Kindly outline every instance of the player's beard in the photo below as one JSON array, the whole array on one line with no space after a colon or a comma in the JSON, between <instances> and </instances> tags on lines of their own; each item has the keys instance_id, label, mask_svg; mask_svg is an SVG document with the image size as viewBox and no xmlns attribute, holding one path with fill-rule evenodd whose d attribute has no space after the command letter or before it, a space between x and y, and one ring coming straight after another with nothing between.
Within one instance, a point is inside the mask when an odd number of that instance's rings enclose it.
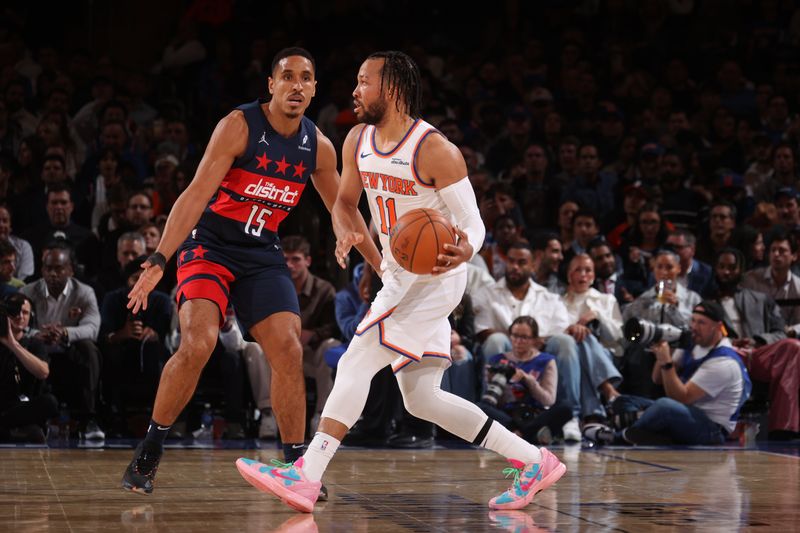
<instances>
[{"instance_id":1,"label":"player's beard","mask_svg":"<svg viewBox=\"0 0 800 533\"><path fill-rule=\"evenodd\" d=\"M384 98L377 101L369 106L363 105L361 106L362 110L360 121L369 125L377 125L383 121L387 107L387 102Z\"/></svg>"}]
</instances>

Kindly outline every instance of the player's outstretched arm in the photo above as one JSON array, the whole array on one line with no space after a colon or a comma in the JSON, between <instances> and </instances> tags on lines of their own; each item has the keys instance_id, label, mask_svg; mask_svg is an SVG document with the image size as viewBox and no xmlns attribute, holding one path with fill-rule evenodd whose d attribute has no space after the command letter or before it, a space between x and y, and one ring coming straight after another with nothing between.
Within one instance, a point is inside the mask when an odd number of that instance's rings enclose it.
<instances>
[{"instance_id":1,"label":"player's outstretched arm","mask_svg":"<svg viewBox=\"0 0 800 533\"><path fill-rule=\"evenodd\" d=\"M472 258L481 248L485 234L485 228L480 216L475 195L467 175L466 164L459 149L442 135L435 134L427 136L420 149L416 160L418 171L423 179L434 182L438 193L455 218L458 241L456 245L445 244L446 254L439 254L437 266L433 268L433 274L440 274L453 269Z\"/></svg>"},{"instance_id":2,"label":"player's outstretched arm","mask_svg":"<svg viewBox=\"0 0 800 533\"><path fill-rule=\"evenodd\" d=\"M336 249L335 253L337 261L342 268L346 268L346 259L351 249L354 245L376 272L381 273L380 265L382 260L380 252L370 236L367 225L358 209L358 203L363 189L353 156L356 144L363 125L358 125L350 131L344 143L343 150L343 166L341 178L338 182L338 186L331 205L325 200L331 211L333 228L337 239ZM335 152L333 152L333 166L335 170Z\"/></svg>"},{"instance_id":3,"label":"player's outstretched arm","mask_svg":"<svg viewBox=\"0 0 800 533\"><path fill-rule=\"evenodd\" d=\"M193 180L176 201L167 220L163 235L156 251L166 260L172 256L198 221L209 200L216 191L237 156L241 155L246 149L248 130L246 122L241 111L233 111L217 124ZM128 308L137 313L140 308L147 309L147 297L163 276L163 266L150 259L141 265L145 270L129 294Z\"/></svg>"}]
</instances>

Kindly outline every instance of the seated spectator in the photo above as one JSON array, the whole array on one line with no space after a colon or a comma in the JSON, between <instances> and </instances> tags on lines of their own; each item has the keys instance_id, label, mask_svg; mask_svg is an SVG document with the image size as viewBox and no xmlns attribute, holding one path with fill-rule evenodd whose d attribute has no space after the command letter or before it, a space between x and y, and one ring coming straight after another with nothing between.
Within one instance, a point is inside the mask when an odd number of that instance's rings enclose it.
<instances>
[{"instance_id":1,"label":"seated spectator","mask_svg":"<svg viewBox=\"0 0 800 533\"><path fill-rule=\"evenodd\" d=\"M588 210L582 209L576 212L572 220L572 234L574 239L571 245L563 247L563 259L560 268L560 277L566 280L566 267L574 256L586 252L586 248L591 241L599 235L599 221L594 213Z\"/></svg>"},{"instance_id":2,"label":"seated spectator","mask_svg":"<svg viewBox=\"0 0 800 533\"><path fill-rule=\"evenodd\" d=\"M701 296L677 283L677 277L680 271L680 259L674 251L663 249L656 252L653 262L653 274L656 285L643 293L624 309L623 316L623 323L633 317L650 321L658 324L666 323L679 327L688 327L693 306L701 301ZM649 397L661 396L661 392L648 377L651 373L654 361L653 355L638 344L631 344L625 350L622 363L622 373L624 381L622 391L626 393Z\"/></svg>"},{"instance_id":3,"label":"seated spectator","mask_svg":"<svg viewBox=\"0 0 800 533\"><path fill-rule=\"evenodd\" d=\"M706 197L689 187L690 182L684 159L677 150L668 150L661 159L661 175L659 185L661 192L661 215L678 229L693 231L698 227L699 215L707 206Z\"/></svg>"},{"instance_id":4,"label":"seated spectator","mask_svg":"<svg viewBox=\"0 0 800 533\"><path fill-rule=\"evenodd\" d=\"M567 185L562 191L562 200L572 200L587 209L591 210L601 219L607 216L614 211L615 204L614 199L614 191L617 181L617 175L602 170L603 164L597 146L592 143L585 143L578 149L578 173Z\"/></svg>"},{"instance_id":5,"label":"seated spectator","mask_svg":"<svg viewBox=\"0 0 800 533\"><path fill-rule=\"evenodd\" d=\"M0 240L0 297L19 291L17 290L26 284L15 276L16 250L7 240Z\"/></svg>"},{"instance_id":6,"label":"seated spectator","mask_svg":"<svg viewBox=\"0 0 800 533\"><path fill-rule=\"evenodd\" d=\"M594 288L604 294L612 294L615 298L622 309L646 289L640 280L629 280L624 277L621 267L621 259L613 253L611 247L603 238L599 237L591 241L587 248L587 253L593 260L595 272L595 279Z\"/></svg>"},{"instance_id":7,"label":"seated spectator","mask_svg":"<svg viewBox=\"0 0 800 533\"><path fill-rule=\"evenodd\" d=\"M516 243L509 248L507 268L504 278L477 291L473 296L475 311L475 327L483 355L490 356L511 350L511 343L507 333L512 321L520 315L539 316L539 334L546 343L544 351L556 355L559 374L558 399L572 410L573 417L563 430L566 440L580 440L579 416L582 408L580 392L581 363L577 346L573 338L563 333L569 325L567 312L559 297L531 280L533 269L532 253L527 243Z\"/></svg>"},{"instance_id":8,"label":"seated spectator","mask_svg":"<svg viewBox=\"0 0 800 533\"><path fill-rule=\"evenodd\" d=\"M649 199L647 191L638 181L623 188L623 209L625 220L616 225L608 233L606 238L613 250L618 250L622 245L624 238L631 232L633 227L637 225L639 212Z\"/></svg>"},{"instance_id":9,"label":"seated spectator","mask_svg":"<svg viewBox=\"0 0 800 533\"><path fill-rule=\"evenodd\" d=\"M656 204L648 203L642 207L636 219L636 224L625 237L619 252L623 260L623 268L626 278L641 281L647 286L649 270L649 264L654 252L662 247L672 226L662 219Z\"/></svg>"},{"instance_id":10,"label":"seated spectator","mask_svg":"<svg viewBox=\"0 0 800 533\"><path fill-rule=\"evenodd\" d=\"M800 428L800 341L786 338L784 320L777 306L770 296L741 286L744 258L742 253L735 249L725 249L720 253L715 266L715 275L718 291L714 299L721 304L735 335L733 345L742 356L753 380L769 384L769 439L779 440L796 437Z\"/></svg>"},{"instance_id":11,"label":"seated spectator","mask_svg":"<svg viewBox=\"0 0 800 533\"><path fill-rule=\"evenodd\" d=\"M565 290L565 286L558 277L559 268L563 260L562 247L557 234L550 232L544 232L535 236L532 243L533 258L535 269L532 278L535 282L543 286L553 293L559 295L563 294Z\"/></svg>"},{"instance_id":12,"label":"seated spectator","mask_svg":"<svg viewBox=\"0 0 800 533\"><path fill-rule=\"evenodd\" d=\"M709 211L708 234L702 238L698 239L697 252L697 258L702 261L711 264L720 250L726 247L731 247L742 249L742 238L741 231L737 229L737 209L733 204L725 200L716 200L710 206Z\"/></svg>"},{"instance_id":13,"label":"seated spectator","mask_svg":"<svg viewBox=\"0 0 800 533\"><path fill-rule=\"evenodd\" d=\"M666 244L674 250L680 258L680 273L677 278L677 283L705 297L713 290L713 274L711 266L696 259L695 260L696 244L695 236L687 230L674 230L667 236Z\"/></svg>"},{"instance_id":14,"label":"seated spectator","mask_svg":"<svg viewBox=\"0 0 800 533\"><path fill-rule=\"evenodd\" d=\"M140 227L137 231L145 238L145 255L152 255L158 247L162 234L162 227L156 223L150 222ZM156 289L168 294L170 294L176 283L177 265L177 253L169 259L166 264L164 274L156 287Z\"/></svg>"},{"instance_id":15,"label":"seated spectator","mask_svg":"<svg viewBox=\"0 0 800 533\"><path fill-rule=\"evenodd\" d=\"M558 210L557 223L559 238L562 244L562 252L572 246L574 238L573 229L573 220L575 215L580 209L577 203L571 200L567 200L560 203Z\"/></svg>"},{"instance_id":16,"label":"seated spectator","mask_svg":"<svg viewBox=\"0 0 800 533\"><path fill-rule=\"evenodd\" d=\"M127 286L126 269L127 265L141 256L146 255L145 240L143 236L136 232L128 232L121 235L117 242L117 251L115 268L106 268L101 271L95 280L93 284L97 298L102 302L104 297L108 292Z\"/></svg>"},{"instance_id":17,"label":"seated spectator","mask_svg":"<svg viewBox=\"0 0 800 533\"><path fill-rule=\"evenodd\" d=\"M102 302L100 331L103 359L103 382L106 400L110 405L114 418L113 423L117 433L125 434L124 418L127 406L135 400L148 404L155 396L163 365L169 356L164 343L168 332L173 305L168 295L155 290L148 294L147 306L134 315L127 307L128 299L127 295L142 273L141 265L146 257L138 256L125 262L122 273L126 285L107 292Z\"/></svg>"},{"instance_id":18,"label":"seated spectator","mask_svg":"<svg viewBox=\"0 0 800 533\"><path fill-rule=\"evenodd\" d=\"M784 230L797 234L800 230L800 209L798 206L798 198L800 198L800 193L793 187L784 187L777 190L775 194L774 201L778 214L780 223Z\"/></svg>"},{"instance_id":19,"label":"seated spectator","mask_svg":"<svg viewBox=\"0 0 800 533\"><path fill-rule=\"evenodd\" d=\"M494 242L484 247L479 254L485 262L490 273L494 279L501 279L505 272L506 260L506 254L509 246L520 239L520 229L512 216L506 214L496 217L492 233L494 238Z\"/></svg>"},{"instance_id":20,"label":"seated spectator","mask_svg":"<svg viewBox=\"0 0 800 533\"><path fill-rule=\"evenodd\" d=\"M16 275L19 279L24 280L34 274L34 262L33 251L29 242L12 234L13 229L12 225L11 214L8 208L4 206L0 206L0 240L8 240L14 248L16 252L15 257L15 271Z\"/></svg>"},{"instance_id":21,"label":"seated spectator","mask_svg":"<svg viewBox=\"0 0 800 533\"><path fill-rule=\"evenodd\" d=\"M618 440L633 444L660 444L671 443L695 445L722 444L735 427L741 407L749 396L751 388L749 376L739 356L725 335L725 312L717 302L703 301L693 308L691 320L692 344L685 349L672 350L664 340L652 347L657 360L652 373L653 383L662 384L667 396L654 401L644 398L621 398L616 404L624 403L645 410L638 420L618 434Z\"/></svg>"},{"instance_id":22,"label":"seated spectator","mask_svg":"<svg viewBox=\"0 0 800 533\"><path fill-rule=\"evenodd\" d=\"M58 404L56 398L50 393L46 383L50 370L48 353L43 344L34 338L25 336L31 316L32 306L29 298L21 294L13 294L3 300L2 305L8 317L2 317L7 323L7 334L0 337L0 442L15 441L45 443L45 427L47 420L58 415Z\"/></svg>"},{"instance_id":23,"label":"seated spectator","mask_svg":"<svg viewBox=\"0 0 800 533\"><path fill-rule=\"evenodd\" d=\"M98 244L97 240L90 230L73 222L71 217L74 207L69 187L63 183L56 183L48 188L46 209L47 213L47 219L30 229L25 235L34 250L34 259L37 272L41 270L42 253L46 244L56 239L64 239L70 242L73 248L76 261L74 267L80 269L82 279L87 279L94 275L99 265L98 256Z\"/></svg>"},{"instance_id":24,"label":"seated spectator","mask_svg":"<svg viewBox=\"0 0 800 533\"><path fill-rule=\"evenodd\" d=\"M256 407L259 411L259 422L258 439L275 439L278 435L278 426L271 409L271 369L260 346L257 342L251 342L245 341L232 308L229 308L226 313L225 321L220 329L219 340L227 353L238 353L244 363Z\"/></svg>"},{"instance_id":25,"label":"seated spectator","mask_svg":"<svg viewBox=\"0 0 800 533\"><path fill-rule=\"evenodd\" d=\"M73 251L64 241L55 241L44 248L42 263L42 278L21 288L20 292L32 300L36 321L36 328L30 331L34 337L45 344L51 361L50 381L57 397L68 405L73 415L77 418L86 439L103 439L105 435L96 422L96 410L97 392L100 375L100 353L95 343L101 322L96 299L93 290L73 277Z\"/></svg>"},{"instance_id":26,"label":"seated spectator","mask_svg":"<svg viewBox=\"0 0 800 533\"><path fill-rule=\"evenodd\" d=\"M751 289L762 292L768 295L779 305L785 322L792 332L792 336L800 336L800 306L797 302L800 297L800 277L792 273L791 266L797 259L797 241L793 235L784 231L779 231L773 235L769 248L769 266L755 269L745 274L742 286Z\"/></svg>"},{"instance_id":27,"label":"seated spectator","mask_svg":"<svg viewBox=\"0 0 800 533\"><path fill-rule=\"evenodd\" d=\"M125 233L136 230L152 220L152 200L148 194L140 191L130 194L127 200L124 218L116 229L106 234L101 253L100 264L105 268L113 268L116 262L117 243L120 236Z\"/></svg>"},{"instance_id":28,"label":"seated spectator","mask_svg":"<svg viewBox=\"0 0 800 533\"><path fill-rule=\"evenodd\" d=\"M605 411L601 403L611 403L619 394L615 387L621 382L621 375L615 367L611 350L621 353L622 324L621 313L614 297L603 294L590 287L594 281L594 265L590 257L584 253L573 257L568 268L568 289L562 300L566 308L570 324L566 331L576 342L581 362L580 386L581 411L584 416L599 417L605 416Z\"/></svg>"},{"instance_id":29,"label":"seated spectator","mask_svg":"<svg viewBox=\"0 0 800 533\"><path fill-rule=\"evenodd\" d=\"M315 380L317 401L310 429L315 431L322 410L333 386L331 371L324 359L324 353L331 345L329 339L338 335L335 314L335 289L330 283L312 274L309 270L311 263L310 244L303 236L287 236L281 240L284 257L297 293L301 317L301 332L300 339L303 346L304 375Z\"/></svg>"},{"instance_id":30,"label":"seated spectator","mask_svg":"<svg viewBox=\"0 0 800 533\"><path fill-rule=\"evenodd\" d=\"M488 357L485 369L487 388L478 405L485 413L511 430L517 431L529 442L546 445L562 432L562 427L572 418L571 409L562 405L555 405L558 376L557 366L554 355L538 351L536 344L538 340L538 325L531 316L520 316L513 320L509 330L512 347L510 351Z\"/></svg>"}]
</instances>

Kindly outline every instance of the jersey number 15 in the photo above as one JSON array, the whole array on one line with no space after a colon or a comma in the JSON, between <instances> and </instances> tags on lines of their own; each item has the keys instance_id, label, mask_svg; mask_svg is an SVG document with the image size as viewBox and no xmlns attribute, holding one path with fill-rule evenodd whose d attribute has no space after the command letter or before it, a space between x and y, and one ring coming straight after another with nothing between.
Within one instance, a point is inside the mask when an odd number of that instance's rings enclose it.
<instances>
[{"instance_id":1,"label":"jersey number 15","mask_svg":"<svg viewBox=\"0 0 800 533\"><path fill-rule=\"evenodd\" d=\"M271 216L273 212L271 209L263 207L254 204L244 229L245 234L246 233L260 238L264 225L266 224L265 216ZM257 211L258 215L256 216Z\"/></svg>"}]
</instances>

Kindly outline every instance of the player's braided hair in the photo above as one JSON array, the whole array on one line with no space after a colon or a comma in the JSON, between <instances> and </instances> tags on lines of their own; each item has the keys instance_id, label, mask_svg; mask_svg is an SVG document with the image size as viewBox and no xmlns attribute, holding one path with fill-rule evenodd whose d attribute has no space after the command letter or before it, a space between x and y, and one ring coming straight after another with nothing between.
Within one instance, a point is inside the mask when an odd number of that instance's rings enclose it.
<instances>
[{"instance_id":1,"label":"player's braided hair","mask_svg":"<svg viewBox=\"0 0 800 533\"><path fill-rule=\"evenodd\" d=\"M421 77L419 69L411 57L401 51L383 51L371 54L367 59L384 59L384 64L381 75L381 90L383 90L384 83L392 89L396 107L399 112L404 106L408 115L417 119L421 113Z\"/></svg>"}]
</instances>

